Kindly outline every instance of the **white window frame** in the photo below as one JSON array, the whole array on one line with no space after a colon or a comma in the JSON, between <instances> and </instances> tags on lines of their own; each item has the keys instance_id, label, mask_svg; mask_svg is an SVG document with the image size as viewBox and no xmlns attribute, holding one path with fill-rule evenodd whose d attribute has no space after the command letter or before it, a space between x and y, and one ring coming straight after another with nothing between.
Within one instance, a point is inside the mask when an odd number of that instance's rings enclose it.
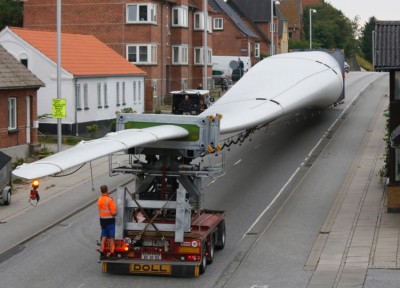
<instances>
[{"instance_id":1,"label":"white window frame","mask_svg":"<svg viewBox=\"0 0 400 288\"><path fill-rule=\"evenodd\" d=\"M75 88L76 98L76 109L78 110L82 110L81 92L81 84L76 84Z\"/></svg>"},{"instance_id":2,"label":"white window frame","mask_svg":"<svg viewBox=\"0 0 400 288\"><path fill-rule=\"evenodd\" d=\"M260 56L260 43L255 43L254 47L254 51L255 57L259 58Z\"/></svg>"},{"instance_id":3,"label":"white window frame","mask_svg":"<svg viewBox=\"0 0 400 288\"><path fill-rule=\"evenodd\" d=\"M158 82L157 79L153 79L155 80L152 80L153 97L157 97L158 95L158 88L157 90L158 86Z\"/></svg>"},{"instance_id":4,"label":"white window frame","mask_svg":"<svg viewBox=\"0 0 400 288\"><path fill-rule=\"evenodd\" d=\"M194 65L204 65L204 57L203 55L204 47L195 47L194 50ZM210 66L212 65L212 49L208 48L208 54L207 65Z\"/></svg>"},{"instance_id":5,"label":"white window frame","mask_svg":"<svg viewBox=\"0 0 400 288\"><path fill-rule=\"evenodd\" d=\"M224 21L223 20L225 19L221 18L214 18L213 21L213 30L223 30L223 25Z\"/></svg>"},{"instance_id":6,"label":"white window frame","mask_svg":"<svg viewBox=\"0 0 400 288\"><path fill-rule=\"evenodd\" d=\"M172 48L172 64L175 65L186 65L189 63L188 60L189 49L188 45L173 45Z\"/></svg>"},{"instance_id":7,"label":"white window frame","mask_svg":"<svg viewBox=\"0 0 400 288\"><path fill-rule=\"evenodd\" d=\"M137 99L137 88L136 81L133 81L133 104L136 105Z\"/></svg>"},{"instance_id":8,"label":"white window frame","mask_svg":"<svg viewBox=\"0 0 400 288\"><path fill-rule=\"evenodd\" d=\"M188 27L188 14L189 16L188 10L188 6L176 6L172 8L172 26L175 27Z\"/></svg>"},{"instance_id":9,"label":"white window frame","mask_svg":"<svg viewBox=\"0 0 400 288\"><path fill-rule=\"evenodd\" d=\"M152 65L157 64L157 46L153 44L129 44L126 49L126 53L128 61L132 63L143 65ZM144 54L143 53L143 49L146 49L146 59L143 58ZM136 60L130 58L130 55L134 55L135 54L136 56Z\"/></svg>"},{"instance_id":10,"label":"white window frame","mask_svg":"<svg viewBox=\"0 0 400 288\"><path fill-rule=\"evenodd\" d=\"M181 81L181 89L183 90L187 90L188 88L188 79L186 78L182 78Z\"/></svg>"},{"instance_id":11,"label":"white window frame","mask_svg":"<svg viewBox=\"0 0 400 288\"><path fill-rule=\"evenodd\" d=\"M126 23L130 23L134 24L141 23L153 24L157 24L157 6L156 4L148 3L139 3L135 4L127 4L126 7ZM146 8L146 13L147 19L141 18L140 19L140 15L143 10L140 8Z\"/></svg>"},{"instance_id":12,"label":"white window frame","mask_svg":"<svg viewBox=\"0 0 400 288\"><path fill-rule=\"evenodd\" d=\"M102 104L101 89L102 91L101 83L97 83L97 100L98 108L102 108Z\"/></svg>"},{"instance_id":13,"label":"white window frame","mask_svg":"<svg viewBox=\"0 0 400 288\"><path fill-rule=\"evenodd\" d=\"M120 83L118 82L116 82L116 106L121 106L120 99Z\"/></svg>"},{"instance_id":14,"label":"white window frame","mask_svg":"<svg viewBox=\"0 0 400 288\"><path fill-rule=\"evenodd\" d=\"M15 97L9 97L8 100L8 130L17 130L17 98Z\"/></svg>"},{"instance_id":15,"label":"white window frame","mask_svg":"<svg viewBox=\"0 0 400 288\"><path fill-rule=\"evenodd\" d=\"M141 81L138 81L138 101L140 105L141 103L141 93L142 95L141 90Z\"/></svg>"},{"instance_id":16,"label":"white window frame","mask_svg":"<svg viewBox=\"0 0 400 288\"><path fill-rule=\"evenodd\" d=\"M84 110L88 110L89 109L88 96L88 84L86 83L84 83L83 88L83 94L84 106Z\"/></svg>"},{"instance_id":17,"label":"white window frame","mask_svg":"<svg viewBox=\"0 0 400 288\"><path fill-rule=\"evenodd\" d=\"M125 86L125 82L122 82L122 105L125 106L126 104L126 95Z\"/></svg>"},{"instance_id":18,"label":"white window frame","mask_svg":"<svg viewBox=\"0 0 400 288\"><path fill-rule=\"evenodd\" d=\"M199 12L194 13L193 29L196 31L204 31L204 12L201 11ZM210 16L208 16L207 27L207 31L210 33L212 33L212 17Z\"/></svg>"},{"instance_id":19,"label":"white window frame","mask_svg":"<svg viewBox=\"0 0 400 288\"><path fill-rule=\"evenodd\" d=\"M104 107L107 108L109 107L108 102L108 88L107 83L105 83L103 84L104 98Z\"/></svg>"}]
</instances>

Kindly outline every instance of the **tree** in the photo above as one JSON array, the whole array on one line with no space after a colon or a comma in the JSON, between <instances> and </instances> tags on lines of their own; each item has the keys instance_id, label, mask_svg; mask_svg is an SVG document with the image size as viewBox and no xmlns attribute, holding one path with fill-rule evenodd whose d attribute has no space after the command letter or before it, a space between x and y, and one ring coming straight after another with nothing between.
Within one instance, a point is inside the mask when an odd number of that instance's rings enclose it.
<instances>
[{"instance_id":1,"label":"tree","mask_svg":"<svg viewBox=\"0 0 400 288\"><path fill-rule=\"evenodd\" d=\"M0 30L1 30L6 26L13 26L22 27L23 21L23 3L22 1L14 0L0 0Z\"/></svg>"},{"instance_id":2,"label":"tree","mask_svg":"<svg viewBox=\"0 0 400 288\"><path fill-rule=\"evenodd\" d=\"M322 3L324 4L306 6L303 12L304 33L305 39L309 39L309 15L310 9L314 9L318 11L312 15L312 28L313 42L318 48L318 44L321 48L330 49L335 48L344 49L347 57L355 55L359 49L358 42L356 38L358 22L356 18L353 22L345 16L340 10L338 10L328 3Z\"/></svg>"},{"instance_id":3,"label":"tree","mask_svg":"<svg viewBox=\"0 0 400 288\"><path fill-rule=\"evenodd\" d=\"M361 30L360 47L363 53L365 58L370 62L372 63L373 57L372 52L373 54L372 43L372 34L375 29L376 20L378 20L374 17L370 17L368 22L366 22L364 26Z\"/></svg>"}]
</instances>

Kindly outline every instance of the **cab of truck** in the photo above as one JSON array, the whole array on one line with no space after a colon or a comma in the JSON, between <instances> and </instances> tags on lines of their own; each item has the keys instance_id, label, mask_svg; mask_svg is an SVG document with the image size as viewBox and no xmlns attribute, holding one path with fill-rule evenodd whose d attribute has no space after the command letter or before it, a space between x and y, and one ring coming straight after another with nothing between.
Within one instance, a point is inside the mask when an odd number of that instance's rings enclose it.
<instances>
[{"instance_id":1,"label":"cab of truck","mask_svg":"<svg viewBox=\"0 0 400 288\"><path fill-rule=\"evenodd\" d=\"M171 113L177 115L184 115L182 114L191 115L197 115L207 109L214 100L210 95L210 90L191 89L187 89L189 90L173 91L171 92L172 104L172 109Z\"/></svg>"}]
</instances>

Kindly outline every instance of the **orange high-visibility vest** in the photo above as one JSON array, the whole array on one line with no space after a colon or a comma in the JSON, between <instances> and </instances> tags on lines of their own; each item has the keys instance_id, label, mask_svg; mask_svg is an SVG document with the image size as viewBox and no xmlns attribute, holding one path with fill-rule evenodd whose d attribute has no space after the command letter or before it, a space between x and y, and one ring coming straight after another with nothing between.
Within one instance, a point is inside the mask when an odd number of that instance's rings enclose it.
<instances>
[{"instance_id":1,"label":"orange high-visibility vest","mask_svg":"<svg viewBox=\"0 0 400 288\"><path fill-rule=\"evenodd\" d=\"M99 197L97 204L98 204L99 216L101 218L105 219L109 218L113 218L116 212L116 206L113 200L110 196L106 195L103 195Z\"/></svg>"}]
</instances>

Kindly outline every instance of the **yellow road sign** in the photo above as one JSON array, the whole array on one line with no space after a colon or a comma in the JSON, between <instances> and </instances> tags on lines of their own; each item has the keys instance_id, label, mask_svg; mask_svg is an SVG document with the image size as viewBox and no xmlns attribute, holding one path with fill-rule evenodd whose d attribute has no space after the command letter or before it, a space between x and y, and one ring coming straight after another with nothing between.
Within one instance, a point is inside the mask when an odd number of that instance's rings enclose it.
<instances>
[{"instance_id":1,"label":"yellow road sign","mask_svg":"<svg viewBox=\"0 0 400 288\"><path fill-rule=\"evenodd\" d=\"M53 118L66 118L66 99L64 98L58 99L60 98L54 98L56 99L52 99L52 114Z\"/></svg>"}]
</instances>

